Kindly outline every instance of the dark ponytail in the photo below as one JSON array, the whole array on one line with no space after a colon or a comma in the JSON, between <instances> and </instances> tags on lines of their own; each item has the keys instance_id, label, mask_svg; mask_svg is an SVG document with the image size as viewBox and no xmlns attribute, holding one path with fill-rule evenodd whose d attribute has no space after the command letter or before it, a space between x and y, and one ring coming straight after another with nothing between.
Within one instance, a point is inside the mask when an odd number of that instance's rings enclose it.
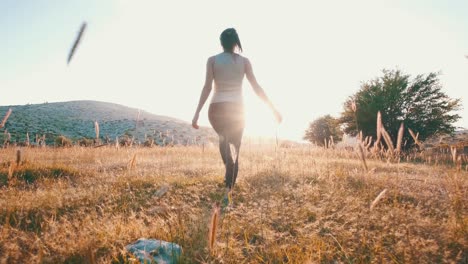
<instances>
[{"instance_id":1,"label":"dark ponytail","mask_svg":"<svg viewBox=\"0 0 468 264\"><path fill-rule=\"evenodd\" d=\"M238 35L235 29L233 28L228 28L221 33L220 38L221 44L224 50L226 51L233 52L236 46L238 47L241 52L242 52L242 46Z\"/></svg>"}]
</instances>

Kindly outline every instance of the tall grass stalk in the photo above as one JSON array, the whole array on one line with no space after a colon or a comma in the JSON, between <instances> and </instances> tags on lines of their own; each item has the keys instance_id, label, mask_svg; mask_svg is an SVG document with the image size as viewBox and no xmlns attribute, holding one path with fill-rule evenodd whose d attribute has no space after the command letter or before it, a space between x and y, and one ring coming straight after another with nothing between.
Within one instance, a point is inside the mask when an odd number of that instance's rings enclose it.
<instances>
[{"instance_id":1,"label":"tall grass stalk","mask_svg":"<svg viewBox=\"0 0 468 264\"><path fill-rule=\"evenodd\" d=\"M96 137L95 137L97 141L99 138L99 131L100 133L99 125L98 121L95 121L94 123L95 133Z\"/></svg>"},{"instance_id":2,"label":"tall grass stalk","mask_svg":"<svg viewBox=\"0 0 468 264\"><path fill-rule=\"evenodd\" d=\"M421 147L422 147L422 145L418 138L419 137L419 133L415 134L410 128L408 130L411 136L415 142L415 144L416 144Z\"/></svg>"},{"instance_id":3,"label":"tall grass stalk","mask_svg":"<svg viewBox=\"0 0 468 264\"><path fill-rule=\"evenodd\" d=\"M452 146L451 145L450 149L452 157L452 160L454 164L457 164L457 151L456 147Z\"/></svg>"},{"instance_id":4,"label":"tall grass stalk","mask_svg":"<svg viewBox=\"0 0 468 264\"><path fill-rule=\"evenodd\" d=\"M142 111L138 110L138 114L137 114L135 126L135 131L138 127L138 125L140 118L141 112Z\"/></svg>"},{"instance_id":5,"label":"tall grass stalk","mask_svg":"<svg viewBox=\"0 0 468 264\"><path fill-rule=\"evenodd\" d=\"M384 189L384 190L380 192L380 193L374 200L371 204L370 207L371 212L373 209L377 204L383 197L387 191L387 189Z\"/></svg>"},{"instance_id":6,"label":"tall grass stalk","mask_svg":"<svg viewBox=\"0 0 468 264\"><path fill-rule=\"evenodd\" d=\"M397 153L401 153L402 141L404 133L404 125L405 124L401 123L398 134L397 141L396 151Z\"/></svg>"},{"instance_id":7,"label":"tall grass stalk","mask_svg":"<svg viewBox=\"0 0 468 264\"><path fill-rule=\"evenodd\" d=\"M130 161L128 165L128 169L130 170L135 168L136 166L136 158L137 154L135 153Z\"/></svg>"},{"instance_id":8,"label":"tall grass stalk","mask_svg":"<svg viewBox=\"0 0 468 264\"><path fill-rule=\"evenodd\" d=\"M376 138L377 136L375 143L374 142L374 147L378 147L379 142L380 143L382 135L382 120L381 113L380 110L377 114L377 118L376 133Z\"/></svg>"},{"instance_id":9,"label":"tall grass stalk","mask_svg":"<svg viewBox=\"0 0 468 264\"><path fill-rule=\"evenodd\" d=\"M12 112L12 110L10 107L9 109L2 120L2 122L0 124L0 128L3 128L5 125Z\"/></svg>"},{"instance_id":10,"label":"tall grass stalk","mask_svg":"<svg viewBox=\"0 0 468 264\"><path fill-rule=\"evenodd\" d=\"M18 149L16 153L16 165L19 166L20 166L21 162L21 155L22 157L21 153L22 154L20 149Z\"/></svg>"},{"instance_id":11,"label":"tall grass stalk","mask_svg":"<svg viewBox=\"0 0 468 264\"><path fill-rule=\"evenodd\" d=\"M394 152L394 147L393 142L390 136L382 124L381 129L382 135L385 142L390 153L391 154L395 153Z\"/></svg>"},{"instance_id":12,"label":"tall grass stalk","mask_svg":"<svg viewBox=\"0 0 468 264\"><path fill-rule=\"evenodd\" d=\"M362 143L360 143L358 144L360 155L360 157L363 165L367 173L369 171L368 168L366 161L365 155L362 145Z\"/></svg>"},{"instance_id":13,"label":"tall grass stalk","mask_svg":"<svg viewBox=\"0 0 468 264\"><path fill-rule=\"evenodd\" d=\"M354 114L354 116L356 127L356 131L359 131L359 127L357 117L357 105L355 101L353 100L351 104L351 108Z\"/></svg>"},{"instance_id":14,"label":"tall grass stalk","mask_svg":"<svg viewBox=\"0 0 468 264\"><path fill-rule=\"evenodd\" d=\"M214 255L214 248L216 241L216 237L218 221L219 221L220 209L219 205L215 204L213 206L210 222L208 240L209 249L212 255L213 253Z\"/></svg>"}]
</instances>

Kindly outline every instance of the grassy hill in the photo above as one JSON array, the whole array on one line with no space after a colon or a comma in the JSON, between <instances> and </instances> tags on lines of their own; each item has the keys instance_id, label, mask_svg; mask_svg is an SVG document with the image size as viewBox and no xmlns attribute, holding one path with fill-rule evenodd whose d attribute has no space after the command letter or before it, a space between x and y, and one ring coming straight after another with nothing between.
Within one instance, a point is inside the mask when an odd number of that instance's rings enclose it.
<instances>
[{"instance_id":1,"label":"grassy hill","mask_svg":"<svg viewBox=\"0 0 468 264\"><path fill-rule=\"evenodd\" d=\"M172 142L179 144L193 143L193 139L208 141L215 140L215 135L210 128L202 128L198 131L191 128L190 124L184 121L169 117L152 114L147 112L117 104L94 101L72 101L66 102L5 106L0 106L0 113L2 117L11 107L13 111L5 126L0 132L7 131L11 136L11 142L24 142L28 132L32 143L37 135L45 135L47 144L52 144L57 136L62 135L76 141L82 138L95 138L94 121L99 123L101 140L107 137L112 140L125 135L133 137L138 141L143 142L146 135L155 139L155 143ZM2 141L6 134L2 133L0 137Z\"/></svg>"},{"instance_id":2,"label":"grassy hill","mask_svg":"<svg viewBox=\"0 0 468 264\"><path fill-rule=\"evenodd\" d=\"M426 146L426 147L449 146L468 146L468 130L466 129L462 129L464 130L460 130L456 131L453 135L439 135L432 137L428 139L424 142Z\"/></svg>"}]
</instances>

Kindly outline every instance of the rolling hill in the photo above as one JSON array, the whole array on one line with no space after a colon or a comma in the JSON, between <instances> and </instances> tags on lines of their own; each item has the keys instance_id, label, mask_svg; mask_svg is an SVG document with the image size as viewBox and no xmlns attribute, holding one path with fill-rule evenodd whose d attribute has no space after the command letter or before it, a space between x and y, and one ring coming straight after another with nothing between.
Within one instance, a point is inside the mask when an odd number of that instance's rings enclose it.
<instances>
[{"instance_id":1,"label":"rolling hill","mask_svg":"<svg viewBox=\"0 0 468 264\"><path fill-rule=\"evenodd\" d=\"M72 101L65 102L4 106L0 106L0 114L1 118L11 107L13 111L4 128L0 130L1 144L10 132L11 143L24 142L28 133L32 143L35 137L45 135L47 144L53 144L56 137L62 135L75 141L84 138L95 138L94 121L99 122L99 137L103 140L107 138L114 140L118 137L126 136L135 138L136 142L145 142L145 136L153 138L158 145L170 142L176 144L191 144L203 141L216 141L216 134L209 128L204 127L194 131L188 122L165 116L158 115L117 104L97 101Z\"/></svg>"}]
</instances>

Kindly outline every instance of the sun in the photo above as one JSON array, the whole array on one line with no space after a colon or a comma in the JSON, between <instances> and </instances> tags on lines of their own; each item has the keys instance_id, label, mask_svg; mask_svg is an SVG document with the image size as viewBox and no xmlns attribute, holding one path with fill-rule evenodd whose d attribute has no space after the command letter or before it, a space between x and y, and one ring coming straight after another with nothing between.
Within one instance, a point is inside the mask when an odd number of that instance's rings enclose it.
<instances>
[{"instance_id":1,"label":"sun","mask_svg":"<svg viewBox=\"0 0 468 264\"><path fill-rule=\"evenodd\" d=\"M245 99L245 113L246 123L245 134L248 136L271 137L272 138L276 137L276 133L279 124L277 124L273 115L271 111L262 101L257 98L252 98L248 96Z\"/></svg>"}]
</instances>

